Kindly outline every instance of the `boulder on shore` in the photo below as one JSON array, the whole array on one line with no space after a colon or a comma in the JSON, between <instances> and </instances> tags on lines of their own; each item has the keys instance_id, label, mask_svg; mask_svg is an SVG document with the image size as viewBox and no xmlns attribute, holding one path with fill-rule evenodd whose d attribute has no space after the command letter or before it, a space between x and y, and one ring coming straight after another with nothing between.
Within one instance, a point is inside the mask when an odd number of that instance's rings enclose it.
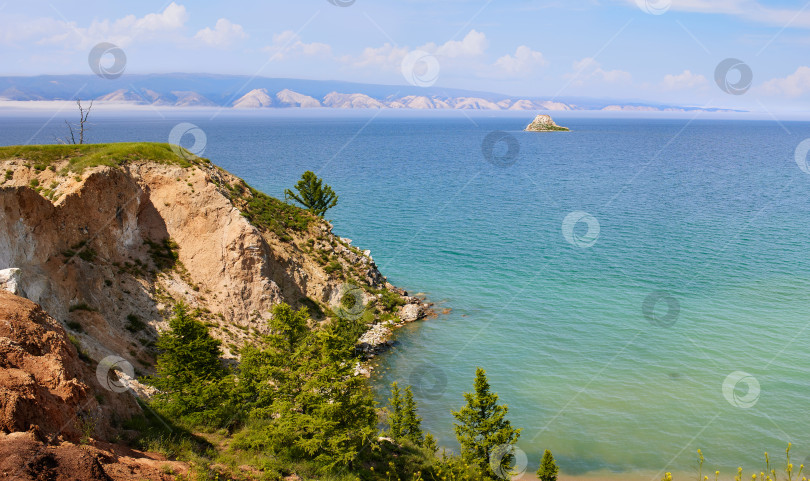
<instances>
[{"instance_id":1,"label":"boulder on shore","mask_svg":"<svg viewBox=\"0 0 810 481\"><path fill-rule=\"evenodd\" d=\"M525 131L539 132L558 131L569 131L568 128L557 125L549 115L537 115L533 121L525 128Z\"/></svg>"}]
</instances>

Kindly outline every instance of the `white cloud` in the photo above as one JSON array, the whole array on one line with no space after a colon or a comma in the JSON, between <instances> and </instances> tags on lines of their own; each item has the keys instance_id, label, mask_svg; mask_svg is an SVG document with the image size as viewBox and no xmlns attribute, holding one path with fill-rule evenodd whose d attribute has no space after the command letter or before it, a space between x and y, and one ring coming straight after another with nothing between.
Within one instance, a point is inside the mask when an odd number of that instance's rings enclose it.
<instances>
[{"instance_id":1,"label":"white cloud","mask_svg":"<svg viewBox=\"0 0 810 481\"><path fill-rule=\"evenodd\" d=\"M775 78L765 82L761 88L768 94L781 95L789 97L798 97L806 93L810 92L810 67L805 66L801 66L793 73L784 78Z\"/></svg>"},{"instance_id":2,"label":"white cloud","mask_svg":"<svg viewBox=\"0 0 810 481\"><path fill-rule=\"evenodd\" d=\"M482 56L488 46L488 41L485 34L472 29L463 39L458 41L452 40L440 45L431 42L415 48L399 47L387 43L380 47L366 47L358 57L349 55L341 57L341 62L357 67L375 67L389 71L399 71L403 60L409 52L419 50L434 55L443 65L450 59L472 59Z\"/></svg>"},{"instance_id":3,"label":"white cloud","mask_svg":"<svg viewBox=\"0 0 810 481\"><path fill-rule=\"evenodd\" d=\"M34 18L0 18L0 42L7 44L31 43L51 47L86 50L101 42L109 42L124 48L135 43L152 42L168 42L185 46L191 45L191 40L211 46L222 47L247 36L240 25L235 24L224 18L219 19L213 28L207 27L202 29L191 39L183 34L189 15L185 6L172 2L160 12L146 14L142 17L128 15L118 19L107 19L93 20L88 26L81 26L75 22L46 17Z\"/></svg>"},{"instance_id":4,"label":"white cloud","mask_svg":"<svg viewBox=\"0 0 810 481\"><path fill-rule=\"evenodd\" d=\"M402 47L395 47L388 43L378 48L366 47L359 57L345 56L340 59L342 61L356 67L367 67L369 66L378 67L389 70L398 70L404 58L409 52L408 48Z\"/></svg>"},{"instance_id":5,"label":"white cloud","mask_svg":"<svg viewBox=\"0 0 810 481\"><path fill-rule=\"evenodd\" d=\"M694 74L689 70L685 70L681 73L676 75L670 74L665 76L661 84L664 89L669 90L680 90L705 86L707 83L706 77L700 74Z\"/></svg>"},{"instance_id":6,"label":"white cloud","mask_svg":"<svg viewBox=\"0 0 810 481\"><path fill-rule=\"evenodd\" d=\"M601 64L591 57L587 57L573 63L573 72L565 75L565 78L569 78L574 85L583 85L587 82L593 80L606 83L628 83L632 81L632 75L628 72L620 70L606 70L602 68Z\"/></svg>"},{"instance_id":7,"label":"white cloud","mask_svg":"<svg viewBox=\"0 0 810 481\"><path fill-rule=\"evenodd\" d=\"M161 13L150 13L141 18L131 15L115 20L95 20L86 28L78 27L75 22L55 21L49 35L39 39L36 43L44 45L67 45L79 48L88 48L102 41L108 41L123 47L130 45L136 38L154 38L156 34L161 34L178 32L185 25L188 15L184 6L172 2Z\"/></svg>"},{"instance_id":8,"label":"white cloud","mask_svg":"<svg viewBox=\"0 0 810 481\"><path fill-rule=\"evenodd\" d=\"M247 38L247 34L244 31L241 25L235 24L224 18L220 18L216 23L214 28L207 27L199 31L195 34L194 39L213 47L226 47L237 41Z\"/></svg>"},{"instance_id":9,"label":"white cloud","mask_svg":"<svg viewBox=\"0 0 810 481\"><path fill-rule=\"evenodd\" d=\"M518 77L530 74L540 67L547 65L547 61L541 52L535 51L524 45L518 46L514 54L508 54L496 59L494 63L487 62L485 56L489 43L485 34L473 29L461 40L452 40L440 45L431 42L414 48L396 46L387 43L379 47L366 47L359 56L347 55L339 59L342 63L356 67L370 67L389 72L399 72L404 58L412 51L423 51L435 56L440 63L443 71L454 71L460 74L469 74L480 77L493 78Z\"/></svg>"},{"instance_id":10,"label":"white cloud","mask_svg":"<svg viewBox=\"0 0 810 481\"><path fill-rule=\"evenodd\" d=\"M670 10L711 14L722 14L734 16L755 22L774 26L783 27L789 25L795 27L810 28L810 11L803 8L776 8L762 5L759 1L753 0L671 0ZM620 0L625 3L632 4L637 7L636 0Z\"/></svg>"},{"instance_id":11,"label":"white cloud","mask_svg":"<svg viewBox=\"0 0 810 481\"><path fill-rule=\"evenodd\" d=\"M436 48L434 43L426 44L418 49L427 51L439 57L457 58L482 56L488 46L488 41L485 34L477 31L473 29L460 41L451 40Z\"/></svg>"},{"instance_id":12,"label":"white cloud","mask_svg":"<svg viewBox=\"0 0 810 481\"><path fill-rule=\"evenodd\" d=\"M282 60L294 57L305 56L322 56L331 55L332 50L330 45L316 42L309 43L305 43L301 40L300 36L291 30L288 30L273 36L273 43L263 49L271 54L271 60Z\"/></svg>"},{"instance_id":13,"label":"white cloud","mask_svg":"<svg viewBox=\"0 0 810 481\"><path fill-rule=\"evenodd\" d=\"M498 74L511 77L527 75L539 68L547 65L547 62L541 52L535 51L525 45L521 45L516 50L514 56L507 54L497 59L494 66Z\"/></svg>"}]
</instances>

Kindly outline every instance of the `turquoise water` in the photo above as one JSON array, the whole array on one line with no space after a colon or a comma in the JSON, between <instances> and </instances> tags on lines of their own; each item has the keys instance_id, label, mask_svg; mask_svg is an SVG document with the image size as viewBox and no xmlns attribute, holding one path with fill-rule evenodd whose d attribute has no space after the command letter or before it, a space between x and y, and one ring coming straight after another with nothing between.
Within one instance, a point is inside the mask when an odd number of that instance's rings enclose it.
<instances>
[{"instance_id":1,"label":"turquoise water","mask_svg":"<svg viewBox=\"0 0 810 481\"><path fill-rule=\"evenodd\" d=\"M702 447L709 468L731 473L738 464L758 469L763 450L779 454L791 440L796 461L810 455L810 257L808 253L810 177L793 160L797 144L810 136L810 123L729 120L557 118L571 133L536 134L520 132L528 118L512 116L444 116L436 119L389 114L320 114L273 116L176 114L171 119L145 113L136 120L102 116L92 130L92 140L167 140L170 128L181 120L197 124L208 134L205 156L274 196L278 196L307 169L315 170L341 195L339 205L329 213L339 234L368 249L391 281L413 292L423 292L449 314L400 330L396 347L385 356L379 388L394 380L414 384L425 425L446 447L455 447L450 410L460 408L463 392L470 390L476 365L486 368L492 387L510 407L512 424L524 428L519 445L535 470L543 449L552 449L564 472L583 475L600 471L689 472L697 449ZM496 166L483 159L481 143L491 131L506 131L521 147L513 166ZM0 119L0 144L25 143L44 122L39 118ZM574 245L562 234L565 217L576 211L588 212L599 224L599 235L589 248L585 221L573 226ZM724 380L737 370L749 374L759 386L749 393L747 379L723 391ZM51 122L31 140L49 142L61 127ZM644 301L663 291L660 301L644 315Z\"/></svg>"}]
</instances>

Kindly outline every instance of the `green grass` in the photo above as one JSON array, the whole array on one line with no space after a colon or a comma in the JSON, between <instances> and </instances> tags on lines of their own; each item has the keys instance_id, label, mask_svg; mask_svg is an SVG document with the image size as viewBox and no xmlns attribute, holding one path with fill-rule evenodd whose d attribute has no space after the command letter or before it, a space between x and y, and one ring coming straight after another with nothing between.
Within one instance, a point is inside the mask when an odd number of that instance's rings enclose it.
<instances>
[{"instance_id":1,"label":"green grass","mask_svg":"<svg viewBox=\"0 0 810 481\"><path fill-rule=\"evenodd\" d=\"M335 260L332 260L324 269L327 274L331 274L335 272L342 271L342 266L339 261Z\"/></svg>"},{"instance_id":2,"label":"green grass","mask_svg":"<svg viewBox=\"0 0 810 481\"><path fill-rule=\"evenodd\" d=\"M50 168L53 164L68 161L67 172L81 173L84 169L99 166L117 167L132 162L146 161L185 167L191 166L192 162L175 154L168 143L140 143L116 143L72 145L40 145L0 147L0 160L8 160L17 159L29 162L39 170ZM194 158L189 153L187 157Z\"/></svg>"},{"instance_id":3,"label":"green grass","mask_svg":"<svg viewBox=\"0 0 810 481\"><path fill-rule=\"evenodd\" d=\"M312 214L302 209L283 202L251 188L250 195L247 199L243 215L253 223L275 233L284 241L293 240L286 231L305 231L315 218ZM246 194L233 188L232 194L242 196Z\"/></svg>"},{"instance_id":4,"label":"green grass","mask_svg":"<svg viewBox=\"0 0 810 481\"><path fill-rule=\"evenodd\" d=\"M74 346L77 351L79 357L82 361L90 363L91 359L87 351L83 349L81 343L77 337L71 334L68 334L68 339L73 346Z\"/></svg>"}]
</instances>

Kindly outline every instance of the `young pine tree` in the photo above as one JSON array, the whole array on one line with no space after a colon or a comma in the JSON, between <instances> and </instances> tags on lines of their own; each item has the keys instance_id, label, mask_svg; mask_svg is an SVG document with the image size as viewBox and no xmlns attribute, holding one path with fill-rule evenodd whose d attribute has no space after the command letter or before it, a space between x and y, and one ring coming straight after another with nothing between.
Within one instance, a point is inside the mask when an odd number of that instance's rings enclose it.
<instances>
[{"instance_id":1,"label":"young pine tree","mask_svg":"<svg viewBox=\"0 0 810 481\"><path fill-rule=\"evenodd\" d=\"M293 200L301 204L314 214L323 217L326 211L337 204L338 197L329 185L323 183L323 180L311 171L306 171L302 176L295 186L297 194L290 189L285 189L285 198L288 200Z\"/></svg>"},{"instance_id":2,"label":"young pine tree","mask_svg":"<svg viewBox=\"0 0 810 481\"><path fill-rule=\"evenodd\" d=\"M373 395L363 377L354 375L353 344L348 347L338 331L328 327L311 332L307 327L308 314L305 308L296 311L285 304L274 307L271 322L272 333L267 339L268 346L257 360L269 362L266 370L257 371L257 376L266 376L262 389L269 385L272 389L265 397L273 401L270 406L257 406L253 411L254 416L261 416L266 424L263 428L238 436L237 444L251 449L266 450L289 459L314 461L324 472L352 466L375 434L377 422Z\"/></svg>"},{"instance_id":3,"label":"young pine tree","mask_svg":"<svg viewBox=\"0 0 810 481\"><path fill-rule=\"evenodd\" d=\"M424 439L423 432L421 426L421 418L418 416L416 403L413 397L411 386L407 386L404 391L402 424L404 428L404 436L418 446L422 446Z\"/></svg>"},{"instance_id":4,"label":"young pine tree","mask_svg":"<svg viewBox=\"0 0 810 481\"><path fill-rule=\"evenodd\" d=\"M425 439L421 426L421 418L418 416L416 403L413 397L412 387L408 386L403 390L399 390L398 383L394 382L391 386L391 392L389 415L390 436L397 440L405 439L409 440L418 446L423 446Z\"/></svg>"},{"instance_id":5,"label":"young pine tree","mask_svg":"<svg viewBox=\"0 0 810 481\"><path fill-rule=\"evenodd\" d=\"M502 449L504 445L513 445L517 442L521 430L512 428L511 424L505 417L508 411L507 405L498 405L498 395L491 392L485 371L478 367L474 384L474 392L464 394L467 404L458 411L452 413L458 422L454 427L457 438L461 446L461 458L469 464L476 465L490 479L498 479L497 475L490 464L490 456L496 448ZM500 460L502 468L498 471L507 472L514 462L514 455L510 452Z\"/></svg>"},{"instance_id":6,"label":"young pine tree","mask_svg":"<svg viewBox=\"0 0 810 481\"><path fill-rule=\"evenodd\" d=\"M541 481L557 481L559 469L550 450L545 450L544 454L537 472L538 479Z\"/></svg>"},{"instance_id":7,"label":"young pine tree","mask_svg":"<svg viewBox=\"0 0 810 481\"><path fill-rule=\"evenodd\" d=\"M157 361L156 375L151 379L151 383L162 392L155 398L156 405L169 417L184 417L193 424L215 425L228 416L225 411L230 378L225 377L229 374L220 361L220 341L211 337L206 326L195 318L184 304L180 303L174 307L174 315L169 322L170 329L159 336L157 347L160 351Z\"/></svg>"},{"instance_id":8,"label":"young pine tree","mask_svg":"<svg viewBox=\"0 0 810 481\"><path fill-rule=\"evenodd\" d=\"M396 381L391 384L391 396L389 399L390 408L388 413L389 417L390 435L393 439L397 440L402 438L404 433L403 424L403 402L400 390Z\"/></svg>"}]
</instances>

